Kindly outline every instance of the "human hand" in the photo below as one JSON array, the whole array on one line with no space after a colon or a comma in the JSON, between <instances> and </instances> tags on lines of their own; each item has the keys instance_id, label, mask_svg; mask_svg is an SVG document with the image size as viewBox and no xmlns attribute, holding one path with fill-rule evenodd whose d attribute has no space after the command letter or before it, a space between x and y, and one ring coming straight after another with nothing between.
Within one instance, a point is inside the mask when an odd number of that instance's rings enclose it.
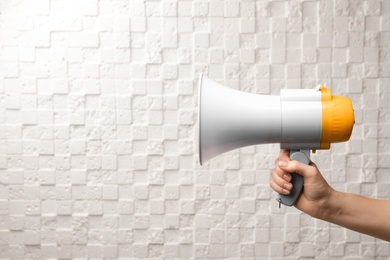
<instances>
[{"instance_id":1,"label":"human hand","mask_svg":"<svg viewBox=\"0 0 390 260\"><path fill-rule=\"evenodd\" d=\"M292 178L291 173L297 173L303 176L304 180L304 186L303 191L296 202L295 207L304 212L316 218L321 218L321 214L325 212L327 207L327 203L335 191L328 184L321 174L316 165L312 162L308 165L295 160L291 161L289 157L290 151L282 149L279 156L275 162L275 167L271 172L272 179L270 183L272 189L279 193L287 195L289 194L292 188L291 180Z\"/></svg>"}]
</instances>

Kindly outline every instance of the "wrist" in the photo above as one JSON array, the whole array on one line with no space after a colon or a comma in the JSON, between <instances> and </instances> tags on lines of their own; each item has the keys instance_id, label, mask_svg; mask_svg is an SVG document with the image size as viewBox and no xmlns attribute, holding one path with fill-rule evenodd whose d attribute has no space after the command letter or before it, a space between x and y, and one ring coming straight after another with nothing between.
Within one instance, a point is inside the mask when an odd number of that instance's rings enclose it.
<instances>
[{"instance_id":1,"label":"wrist","mask_svg":"<svg viewBox=\"0 0 390 260\"><path fill-rule=\"evenodd\" d=\"M332 222L332 220L336 215L340 214L340 211L341 207L339 206L341 199L341 192L339 192L331 188L329 192L327 197L324 200L318 211L316 218L330 222Z\"/></svg>"}]
</instances>

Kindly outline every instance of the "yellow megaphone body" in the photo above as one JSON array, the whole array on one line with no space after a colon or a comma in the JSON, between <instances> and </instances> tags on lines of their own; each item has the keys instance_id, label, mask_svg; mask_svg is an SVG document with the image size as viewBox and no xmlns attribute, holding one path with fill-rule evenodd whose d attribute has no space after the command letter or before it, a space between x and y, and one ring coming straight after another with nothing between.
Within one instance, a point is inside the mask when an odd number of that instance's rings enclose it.
<instances>
[{"instance_id":1,"label":"yellow megaphone body","mask_svg":"<svg viewBox=\"0 0 390 260\"><path fill-rule=\"evenodd\" d=\"M322 86L315 89L281 89L280 96L251 94L228 88L213 81L201 74L199 81L198 111L199 131L199 153L200 165L220 154L246 146L270 143L281 143L281 148L290 149L290 158L308 164L310 160L310 150L329 149L331 143L349 140L354 124L354 114L351 100L347 97L333 96L330 90ZM292 182L294 187L290 195L279 194L278 201L288 206L293 206L303 187L303 180L301 176L294 173Z\"/></svg>"}]
</instances>

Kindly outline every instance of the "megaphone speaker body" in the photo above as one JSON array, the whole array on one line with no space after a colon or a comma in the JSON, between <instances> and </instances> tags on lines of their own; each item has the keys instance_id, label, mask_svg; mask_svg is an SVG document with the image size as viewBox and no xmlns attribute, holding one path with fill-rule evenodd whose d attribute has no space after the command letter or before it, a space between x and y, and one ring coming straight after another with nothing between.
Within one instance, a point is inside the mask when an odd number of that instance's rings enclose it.
<instances>
[{"instance_id":1,"label":"megaphone speaker body","mask_svg":"<svg viewBox=\"0 0 390 260\"><path fill-rule=\"evenodd\" d=\"M293 150L304 150L305 152L294 155L296 158L309 157L311 153L306 150L329 149L331 143L336 142L347 141L350 137L354 123L354 115L351 99L344 97L333 96L330 90L322 86L314 89L281 89L280 96L251 94L228 88L213 81L201 74L199 81L198 119L199 125L199 158L201 165L216 156L235 149L252 145L271 143L281 143L281 148ZM304 159L307 164L309 160Z\"/></svg>"}]
</instances>

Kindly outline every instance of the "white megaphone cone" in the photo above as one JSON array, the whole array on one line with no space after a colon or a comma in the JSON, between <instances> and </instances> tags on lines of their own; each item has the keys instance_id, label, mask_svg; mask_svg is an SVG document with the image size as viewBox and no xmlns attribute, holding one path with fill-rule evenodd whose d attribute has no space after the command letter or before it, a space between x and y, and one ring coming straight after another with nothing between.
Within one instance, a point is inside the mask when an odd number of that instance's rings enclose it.
<instances>
[{"instance_id":1,"label":"white megaphone cone","mask_svg":"<svg viewBox=\"0 0 390 260\"><path fill-rule=\"evenodd\" d=\"M256 144L271 143L279 143L281 135L281 126L280 99L278 96L256 95L239 91L225 87L204 76L200 79L199 90L199 109L198 113L199 121L199 140L200 162L201 164L218 155L235 149Z\"/></svg>"},{"instance_id":2,"label":"white megaphone cone","mask_svg":"<svg viewBox=\"0 0 390 260\"><path fill-rule=\"evenodd\" d=\"M309 164L310 150L323 149L329 149L332 142L347 141L351 134L354 122L354 117L352 103L349 98L332 96L330 90L323 87L312 89L287 89L281 90L280 96L250 94L225 87L201 75L199 81L198 119L199 125L199 158L201 164L220 154L246 146L270 143L281 143L281 148L290 149L290 158ZM280 195L279 201L284 204L290 206L294 204L301 191L303 183L302 177L295 173L293 184L296 188L290 196Z\"/></svg>"}]
</instances>

